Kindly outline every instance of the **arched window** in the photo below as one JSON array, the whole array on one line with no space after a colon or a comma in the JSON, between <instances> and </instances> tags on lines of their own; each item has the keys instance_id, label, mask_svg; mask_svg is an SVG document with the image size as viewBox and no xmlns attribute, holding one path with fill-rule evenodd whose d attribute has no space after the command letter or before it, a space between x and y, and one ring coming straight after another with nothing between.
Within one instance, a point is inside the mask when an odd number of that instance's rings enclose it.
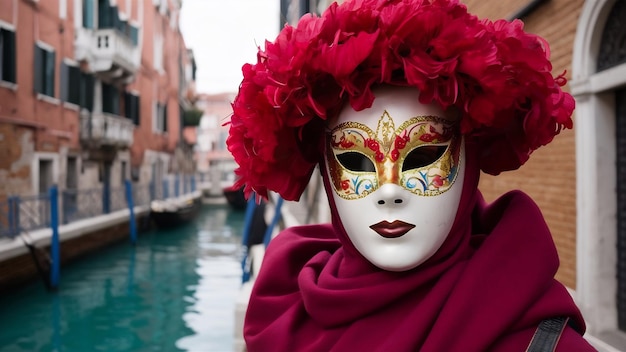
<instances>
[{"instance_id":1,"label":"arched window","mask_svg":"<svg viewBox=\"0 0 626 352\"><path fill-rule=\"evenodd\" d=\"M602 33L600 49L598 54L597 65L597 71L599 72L626 62L626 31L624 25L626 22L626 1L617 1L610 10L608 18Z\"/></svg>"}]
</instances>

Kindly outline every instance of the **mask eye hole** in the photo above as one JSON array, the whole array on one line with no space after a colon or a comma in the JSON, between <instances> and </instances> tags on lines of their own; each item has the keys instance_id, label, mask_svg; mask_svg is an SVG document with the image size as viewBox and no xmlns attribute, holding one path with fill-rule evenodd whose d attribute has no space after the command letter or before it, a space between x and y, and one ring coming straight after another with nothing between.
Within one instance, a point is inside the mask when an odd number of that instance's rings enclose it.
<instances>
[{"instance_id":1,"label":"mask eye hole","mask_svg":"<svg viewBox=\"0 0 626 352\"><path fill-rule=\"evenodd\" d=\"M447 146L438 146L432 145L430 146L425 146L419 147L413 150L406 156L402 168L402 172L423 167L429 165L433 163L437 160L446 152Z\"/></svg>"},{"instance_id":2,"label":"mask eye hole","mask_svg":"<svg viewBox=\"0 0 626 352\"><path fill-rule=\"evenodd\" d=\"M362 154L357 152L345 152L336 156L338 160L345 169L355 172L375 172L375 168L373 163L369 158Z\"/></svg>"}]
</instances>

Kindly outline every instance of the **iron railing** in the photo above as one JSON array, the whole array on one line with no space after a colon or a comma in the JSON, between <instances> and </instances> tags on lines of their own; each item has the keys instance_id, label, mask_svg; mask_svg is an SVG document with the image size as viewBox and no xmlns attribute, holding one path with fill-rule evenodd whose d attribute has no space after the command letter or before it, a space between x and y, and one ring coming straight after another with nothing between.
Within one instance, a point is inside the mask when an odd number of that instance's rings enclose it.
<instances>
[{"instance_id":1,"label":"iron railing","mask_svg":"<svg viewBox=\"0 0 626 352\"><path fill-rule=\"evenodd\" d=\"M85 189L67 189L60 191L56 201L58 205L60 222L65 225L79 220L90 218L128 208L125 187L109 187L105 185L100 187ZM51 226L51 192L43 194L28 196L10 196L4 199L0 199L0 238L5 237L13 238L21 233L44 228ZM135 183L130 185L134 206L148 206L152 200L176 197L196 191L198 179L202 179L202 175L195 175L179 176L165 177L159 186L153 182L147 184Z\"/></svg>"},{"instance_id":2,"label":"iron railing","mask_svg":"<svg viewBox=\"0 0 626 352\"><path fill-rule=\"evenodd\" d=\"M19 197L8 197L8 198L0 202L0 236L10 237L14 237L18 233L19 225L17 220L18 218L16 214L18 209L17 204Z\"/></svg>"},{"instance_id":3,"label":"iron railing","mask_svg":"<svg viewBox=\"0 0 626 352\"><path fill-rule=\"evenodd\" d=\"M103 188L95 188L80 190L64 190L62 193L62 205L63 223L65 224L76 221L100 215L104 213Z\"/></svg>"},{"instance_id":4,"label":"iron railing","mask_svg":"<svg viewBox=\"0 0 626 352\"><path fill-rule=\"evenodd\" d=\"M153 198L151 195L152 184L133 184L132 188L134 204L137 206L147 206Z\"/></svg>"},{"instance_id":5,"label":"iron railing","mask_svg":"<svg viewBox=\"0 0 626 352\"><path fill-rule=\"evenodd\" d=\"M50 226L50 198L49 194L41 194L32 196L10 196L4 201L0 201L0 236L9 237L16 237L20 232L36 230Z\"/></svg>"}]
</instances>

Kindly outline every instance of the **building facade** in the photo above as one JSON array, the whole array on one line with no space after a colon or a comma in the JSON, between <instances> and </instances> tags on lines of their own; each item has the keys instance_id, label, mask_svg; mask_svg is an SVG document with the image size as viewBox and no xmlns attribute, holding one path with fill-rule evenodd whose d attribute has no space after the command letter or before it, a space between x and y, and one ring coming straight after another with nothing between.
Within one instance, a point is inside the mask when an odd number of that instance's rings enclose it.
<instances>
[{"instance_id":1,"label":"building facade","mask_svg":"<svg viewBox=\"0 0 626 352\"><path fill-rule=\"evenodd\" d=\"M196 145L196 154L197 170L202 173L208 174L211 181L209 189L209 194L213 196L221 196L224 188L232 185L235 180L235 175L234 171L237 166L232 155L227 149L226 140L228 136L230 126L228 123L232 114L232 108L231 104L235 97L235 93L223 93L221 94L200 94L198 97L197 106L203 113L202 119L198 128L198 142Z\"/></svg>"},{"instance_id":2,"label":"building facade","mask_svg":"<svg viewBox=\"0 0 626 352\"><path fill-rule=\"evenodd\" d=\"M480 186L487 199L493 199L509 189L521 189L530 195L539 205L551 230L561 258L561 266L557 278L570 288L588 323L588 332L599 339L598 344L603 351L626 351L626 249L624 245L626 236L626 192L620 181L626 179L625 145L626 97L623 88L626 84L626 32L623 27L626 20L626 3L618 0L562 0L540 1L511 0L496 2L464 0L469 9L481 17L494 18L509 18L522 17L527 31L541 35L550 43L553 72L560 73L567 70L568 89L575 98L574 129L563 131L552 143L536 152L521 169L495 177L484 175Z\"/></svg>"},{"instance_id":3,"label":"building facade","mask_svg":"<svg viewBox=\"0 0 626 352\"><path fill-rule=\"evenodd\" d=\"M61 189L82 189L99 186L119 187L127 179L142 183L161 182L168 174L194 172L193 149L181 136L188 111L193 110L195 69L193 53L187 49L178 27L181 0L0 0L0 199L13 195L42 194L54 183Z\"/></svg>"}]
</instances>

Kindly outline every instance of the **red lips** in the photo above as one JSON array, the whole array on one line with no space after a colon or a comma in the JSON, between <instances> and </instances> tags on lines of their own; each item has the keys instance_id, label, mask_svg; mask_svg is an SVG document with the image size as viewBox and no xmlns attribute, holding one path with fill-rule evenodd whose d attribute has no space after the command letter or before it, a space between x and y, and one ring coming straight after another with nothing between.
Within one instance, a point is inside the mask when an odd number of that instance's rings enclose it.
<instances>
[{"instance_id":1,"label":"red lips","mask_svg":"<svg viewBox=\"0 0 626 352\"><path fill-rule=\"evenodd\" d=\"M388 238L397 238L402 236L415 227L415 225L398 220L392 221L394 222L382 221L369 227L383 237Z\"/></svg>"}]
</instances>

